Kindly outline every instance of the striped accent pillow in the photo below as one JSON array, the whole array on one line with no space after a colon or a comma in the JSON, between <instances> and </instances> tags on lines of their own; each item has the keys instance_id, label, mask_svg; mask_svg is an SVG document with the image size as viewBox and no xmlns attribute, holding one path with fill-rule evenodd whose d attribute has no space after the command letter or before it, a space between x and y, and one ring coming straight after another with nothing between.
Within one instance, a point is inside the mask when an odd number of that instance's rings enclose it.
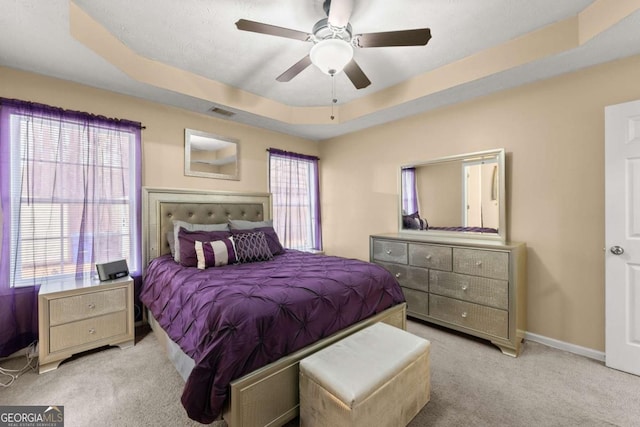
<instances>
[{"instance_id":1,"label":"striped accent pillow","mask_svg":"<svg viewBox=\"0 0 640 427\"><path fill-rule=\"evenodd\" d=\"M195 250L197 258L197 269L205 269L211 267L216 267L236 263L237 261L236 250L234 241L232 237L224 238L224 239L207 242L195 241Z\"/></svg>"}]
</instances>

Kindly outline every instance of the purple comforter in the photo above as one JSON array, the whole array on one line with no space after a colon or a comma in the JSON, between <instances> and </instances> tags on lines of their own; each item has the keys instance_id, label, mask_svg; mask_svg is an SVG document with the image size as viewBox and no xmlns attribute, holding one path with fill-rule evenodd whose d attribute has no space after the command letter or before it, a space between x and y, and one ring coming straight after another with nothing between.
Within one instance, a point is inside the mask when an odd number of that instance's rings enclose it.
<instances>
[{"instance_id":1,"label":"purple comforter","mask_svg":"<svg viewBox=\"0 0 640 427\"><path fill-rule=\"evenodd\" d=\"M205 423L210 423L220 414L228 394L230 382L252 371L403 301L403 294L395 278L380 266L357 260L326 256L289 250L269 261L204 269L182 267L168 255L154 259L149 265L140 297L166 332L196 363L183 391L182 402L190 418Z\"/></svg>"},{"instance_id":2,"label":"purple comforter","mask_svg":"<svg viewBox=\"0 0 640 427\"><path fill-rule=\"evenodd\" d=\"M489 233L498 233L498 230L494 228L482 227L470 227L456 226L448 227L428 226L428 230L456 231L468 232Z\"/></svg>"}]
</instances>

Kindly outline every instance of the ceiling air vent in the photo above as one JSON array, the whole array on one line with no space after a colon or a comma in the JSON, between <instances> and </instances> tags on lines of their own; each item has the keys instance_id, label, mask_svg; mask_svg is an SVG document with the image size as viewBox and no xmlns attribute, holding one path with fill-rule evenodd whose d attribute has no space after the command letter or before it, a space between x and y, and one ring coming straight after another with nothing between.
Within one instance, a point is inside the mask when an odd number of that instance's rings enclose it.
<instances>
[{"instance_id":1,"label":"ceiling air vent","mask_svg":"<svg viewBox=\"0 0 640 427\"><path fill-rule=\"evenodd\" d=\"M226 110L221 108L215 107L214 107L210 109L209 112L220 115L228 117L235 115L235 113L231 111Z\"/></svg>"}]
</instances>

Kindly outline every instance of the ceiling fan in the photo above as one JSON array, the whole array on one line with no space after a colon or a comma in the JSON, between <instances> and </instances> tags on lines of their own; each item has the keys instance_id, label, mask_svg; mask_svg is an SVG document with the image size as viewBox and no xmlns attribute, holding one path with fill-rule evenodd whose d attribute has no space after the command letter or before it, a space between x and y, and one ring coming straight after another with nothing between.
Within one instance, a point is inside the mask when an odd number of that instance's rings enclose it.
<instances>
[{"instance_id":1,"label":"ceiling fan","mask_svg":"<svg viewBox=\"0 0 640 427\"><path fill-rule=\"evenodd\" d=\"M349 21L353 7L353 0L324 0L323 8L328 17L320 20L314 26L311 33L291 29L243 19L237 20L236 25L239 30L247 31L309 42L314 44L309 53L275 79L281 82L288 82L313 63L325 73L333 76L343 70L355 87L361 89L369 86L371 82L353 58L353 48L362 48L400 46L415 46L426 45L431 38L430 28L359 34L353 34L351 25Z\"/></svg>"}]
</instances>

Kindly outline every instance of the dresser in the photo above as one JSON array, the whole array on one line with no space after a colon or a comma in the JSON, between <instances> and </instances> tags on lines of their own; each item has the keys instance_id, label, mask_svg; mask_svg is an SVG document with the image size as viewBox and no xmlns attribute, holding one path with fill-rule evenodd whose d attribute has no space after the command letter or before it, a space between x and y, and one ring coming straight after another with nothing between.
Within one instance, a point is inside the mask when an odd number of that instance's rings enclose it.
<instances>
[{"instance_id":1,"label":"dresser","mask_svg":"<svg viewBox=\"0 0 640 427\"><path fill-rule=\"evenodd\" d=\"M505 244L468 241L463 243L434 241L418 236L398 234L370 236L370 260L384 267L396 277L402 287L407 303L407 315L489 340L506 354L514 357L518 355L526 325L526 247L524 243L511 243Z\"/></svg>"},{"instance_id":2,"label":"dresser","mask_svg":"<svg viewBox=\"0 0 640 427\"><path fill-rule=\"evenodd\" d=\"M41 285L38 300L39 334L39 373L55 370L62 361L80 352L107 345L117 345L123 348L134 346L133 278L127 277L101 282L90 277L82 279L74 279L54 281Z\"/></svg>"}]
</instances>

